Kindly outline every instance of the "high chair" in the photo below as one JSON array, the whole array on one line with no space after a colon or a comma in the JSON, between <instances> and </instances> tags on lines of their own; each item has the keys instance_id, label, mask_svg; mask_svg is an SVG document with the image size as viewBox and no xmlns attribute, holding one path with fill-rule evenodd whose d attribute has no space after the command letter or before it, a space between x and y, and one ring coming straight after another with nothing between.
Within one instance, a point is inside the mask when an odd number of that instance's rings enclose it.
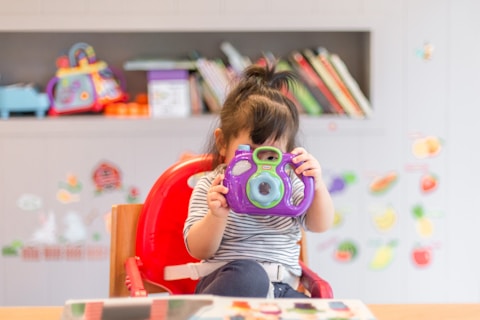
<instances>
[{"instance_id":1,"label":"high chair","mask_svg":"<svg viewBox=\"0 0 480 320\"><path fill-rule=\"evenodd\" d=\"M151 293L166 292L170 294L193 294L198 279L186 279L170 280L165 278L165 268L170 266L185 265L199 261L190 256L185 247L183 236L183 225L188 213L189 199L194 185L201 175L212 168L212 158L208 156L196 156L185 160L181 160L170 167L157 179L143 204L120 204L112 206L111 231L110 267L110 282L109 297L133 296L132 297L146 296ZM324 298L333 298L333 293L329 283L320 277L305 265L306 253L306 246L302 245L299 259L303 272L300 283L301 287L313 297Z\"/></svg>"}]
</instances>

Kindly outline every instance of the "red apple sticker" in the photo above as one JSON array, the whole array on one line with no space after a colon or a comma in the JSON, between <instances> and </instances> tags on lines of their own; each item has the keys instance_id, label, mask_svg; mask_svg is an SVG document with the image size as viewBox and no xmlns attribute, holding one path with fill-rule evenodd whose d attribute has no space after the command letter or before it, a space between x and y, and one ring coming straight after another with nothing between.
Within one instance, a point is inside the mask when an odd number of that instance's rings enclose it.
<instances>
[{"instance_id":1,"label":"red apple sticker","mask_svg":"<svg viewBox=\"0 0 480 320\"><path fill-rule=\"evenodd\" d=\"M413 262L415 266L422 268L426 267L431 263L432 255L431 247L423 246L418 246L414 247L411 253L411 257Z\"/></svg>"},{"instance_id":2,"label":"red apple sticker","mask_svg":"<svg viewBox=\"0 0 480 320\"><path fill-rule=\"evenodd\" d=\"M434 175L430 173L426 173L428 174L423 175L420 180L420 188L423 193L429 193L433 191L437 188L438 184L438 178Z\"/></svg>"}]
</instances>

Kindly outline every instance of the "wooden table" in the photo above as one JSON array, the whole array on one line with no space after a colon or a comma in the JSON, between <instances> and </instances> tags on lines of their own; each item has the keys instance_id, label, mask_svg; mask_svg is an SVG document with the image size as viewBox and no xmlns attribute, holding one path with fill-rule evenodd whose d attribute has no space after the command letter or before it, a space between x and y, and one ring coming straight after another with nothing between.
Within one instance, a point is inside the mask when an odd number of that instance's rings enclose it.
<instances>
[{"instance_id":1,"label":"wooden table","mask_svg":"<svg viewBox=\"0 0 480 320\"><path fill-rule=\"evenodd\" d=\"M369 304L368 307L377 318L379 320L480 320L480 304L383 304Z\"/></svg>"},{"instance_id":2,"label":"wooden table","mask_svg":"<svg viewBox=\"0 0 480 320\"><path fill-rule=\"evenodd\" d=\"M385 304L383 305L379 304L367 305L379 320L480 320L480 303L478 304ZM0 307L0 319L5 320L59 320L61 316L62 307Z\"/></svg>"},{"instance_id":3,"label":"wooden table","mask_svg":"<svg viewBox=\"0 0 480 320\"><path fill-rule=\"evenodd\" d=\"M56 320L60 320L62 312L62 307L0 307L0 319L3 320Z\"/></svg>"}]
</instances>

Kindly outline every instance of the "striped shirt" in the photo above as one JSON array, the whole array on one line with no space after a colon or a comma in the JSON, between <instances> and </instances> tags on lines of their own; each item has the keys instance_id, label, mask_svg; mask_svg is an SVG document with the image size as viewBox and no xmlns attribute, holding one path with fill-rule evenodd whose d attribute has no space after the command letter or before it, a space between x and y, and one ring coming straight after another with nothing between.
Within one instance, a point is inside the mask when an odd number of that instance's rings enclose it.
<instances>
[{"instance_id":1,"label":"striped shirt","mask_svg":"<svg viewBox=\"0 0 480 320\"><path fill-rule=\"evenodd\" d=\"M268 262L281 264L296 276L301 276L301 269L298 262L300 249L298 242L301 238L301 227L305 228L305 214L295 217L240 214L230 211L221 243L215 255L206 261L229 261L241 259L252 259L261 263ZM203 218L208 213L207 194L214 179L224 168L223 164L213 171L209 172L198 181L190 198L189 211L184 227L183 233L185 241L192 225ZM293 187L292 203L299 203L303 198L303 183L299 178L294 178L292 183Z\"/></svg>"}]
</instances>

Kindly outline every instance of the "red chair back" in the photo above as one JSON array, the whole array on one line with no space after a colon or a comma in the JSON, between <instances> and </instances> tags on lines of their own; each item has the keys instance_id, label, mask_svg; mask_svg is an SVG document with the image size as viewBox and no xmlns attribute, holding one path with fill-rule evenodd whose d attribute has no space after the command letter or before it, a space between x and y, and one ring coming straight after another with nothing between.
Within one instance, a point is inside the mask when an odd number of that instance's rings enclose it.
<instances>
[{"instance_id":1,"label":"red chair back","mask_svg":"<svg viewBox=\"0 0 480 320\"><path fill-rule=\"evenodd\" d=\"M140 260L140 268L143 278L147 281L165 288L170 294L184 294L193 293L197 280L185 279L168 281L164 279L164 270L165 266L178 265L198 261L189 255L183 240L183 226L188 213L189 200L195 183L202 174L212 169L212 157L203 155L180 161L170 167L158 178L147 197L143 206L137 226L136 245L136 255Z\"/></svg>"}]
</instances>

